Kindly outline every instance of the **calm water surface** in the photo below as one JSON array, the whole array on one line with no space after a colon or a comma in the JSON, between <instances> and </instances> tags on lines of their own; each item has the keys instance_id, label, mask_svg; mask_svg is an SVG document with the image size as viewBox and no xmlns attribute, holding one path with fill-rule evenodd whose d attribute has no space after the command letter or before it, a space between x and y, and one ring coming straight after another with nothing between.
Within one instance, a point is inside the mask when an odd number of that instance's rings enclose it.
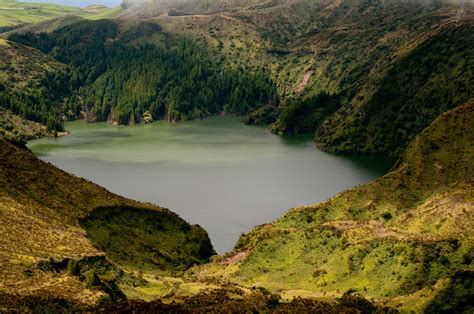
<instances>
[{"instance_id":1,"label":"calm water surface","mask_svg":"<svg viewBox=\"0 0 474 314\"><path fill-rule=\"evenodd\" d=\"M222 253L231 249L241 233L250 231L252 227L278 218L291 207L320 202L343 190L368 181L387 172L391 165L391 160L371 157L339 156L318 151L309 136L280 137L272 134L264 128L243 125L238 118L217 117L203 120L174 124L161 121L149 125L127 126L112 126L105 123L87 124L82 121L71 122L65 126L72 134L58 139L48 138L31 141L28 146L42 159L52 163L62 169L88 179L118 194L141 201L152 202L171 209L189 222L203 226L208 232L217 251Z\"/></svg>"}]
</instances>

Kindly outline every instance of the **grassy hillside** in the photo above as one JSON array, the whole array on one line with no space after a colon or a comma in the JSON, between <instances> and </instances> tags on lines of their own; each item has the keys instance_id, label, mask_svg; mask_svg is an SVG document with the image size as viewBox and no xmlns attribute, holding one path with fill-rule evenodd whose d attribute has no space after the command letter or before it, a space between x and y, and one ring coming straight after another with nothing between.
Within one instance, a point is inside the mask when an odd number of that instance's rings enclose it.
<instances>
[{"instance_id":1,"label":"grassy hillside","mask_svg":"<svg viewBox=\"0 0 474 314\"><path fill-rule=\"evenodd\" d=\"M388 152L396 154L402 152L406 144L441 113L453 108L474 96L474 62L472 56L474 52L474 18L460 22L447 21L447 24L438 26L429 37L421 42L407 54L400 58L393 59L386 72L373 77L357 93L353 99L325 121L323 125L317 132L317 140L321 147L331 150L345 152L384 153Z\"/></svg>"},{"instance_id":2,"label":"grassy hillside","mask_svg":"<svg viewBox=\"0 0 474 314\"><path fill-rule=\"evenodd\" d=\"M167 274L185 269L191 265L204 262L214 253L207 234L201 227L190 225L168 210L149 204L138 203L115 195L92 183L68 174L38 159L25 149L0 139L0 248L0 279L0 293L21 296L40 296L47 299L61 298L81 304L93 304L105 296L116 300L125 298L121 290L131 286L143 285L147 282L132 273L152 268L156 273Z\"/></svg>"},{"instance_id":3,"label":"grassy hillside","mask_svg":"<svg viewBox=\"0 0 474 314\"><path fill-rule=\"evenodd\" d=\"M214 0L148 0L141 1L124 0L121 4L122 7L128 9L130 14L149 15L155 15L162 14L174 16L196 14L210 14L225 11L234 11L249 10L259 8L271 7L290 2L286 0L222 0L218 1Z\"/></svg>"},{"instance_id":4,"label":"grassy hillside","mask_svg":"<svg viewBox=\"0 0 474 314\"><path fill-rule=\"evenodd\" d=\"M92 312L98 302L132 300L101 310L140 310L209 311L220 308L256 311L307 311L338 312L359 309L376 312L377 308L357 295L403 311L427 312L472 312L474 267L473 192L474 178L474 10L469 0L461 14L457 3L437 1L352 0L332 1L210 1L156 3L138 8L125 5L127 12L118 20L87 21L77 17L58 18L16 29L8 33L13 41L0 39L0 106L47 125L52 130L60 128L60 113L69 118L82 116L91 121L101 120L125 124L164 118L175 121L222 113L250 114L248 123L272 123L272 131L282 133L315 132L319 147L329 151L391 154L401 157L391 173L373 182L341 193L324 203L292 209L283 217L243 235L232 252L205 265L188 268L206 261L214 253L204 229L189 225L168 210L118 197L91 183L69 175L36 159L26 150L0 139L0 225L0 289L0 302L17 309L21 304L49 304L51 297L71 311L77 303L89 305ZM26 125L3 109L0 130L8 136ZM318 300L301 300L294 297L310 297ZM282 303L279 296L294 303Z\"/></svg>"},{"instance_id":5,"label":"grassy hillside","mask_svg":"<svg viewBox=\"0 0 474 314\"><path fill-rule=\"evenodd\" d=\"M31 139L52 135L47 130L47 128L39 123L24 119L17 115L11 113L10 111L0 107L0 137L4 137L9 140L14 141L25 141Z\"/></svg>"},{"instance_id":6,"label":"grassy hillside","mask_svg":"<svg viewBox=\"0 0 474 314\"><path fill-rule=\"evenodd\" d=\"M283 302L279 296L264 289L251 289L231 283L212 280L194 280L182 275L189 267L206 261L214 252L205 231L198 226L191 226L170 211L153 205L140 203L117 196L92 183L65 173L50 165L39 160L24 148L0 139L0 286L0 311L54 312L97 311L113 312L120 311L159 311L193 313L257 311L270 312L315 311L330 313L351 312L355 311L376 312L379 307L355 294L349 293L338 299L322 301L306 299Z\"/></svg>"},{"instance_id":7,"label":"grassy hillside","mask_svg":"<svg viewBox=\"0 0 474 314\"><path fill-rule=\"evenodd\" d=\"M80 8L44 3L26 3L18 2L15 0L0 0L0 27L6 30L20 26L20 25L36 23L63 16L74 15L92 19L109 18L114 16L120 12L121 8L112 9L102 6L91 6L84 8Z\"/></svg>"},{"instance_id":8,"label":"grassy hillside","mask_svg":"<svg viewBox=\"0 0 474 314\"><path fill-rule=\"evenodd\" d=\"M61 6L60 5L48 4L22 3L15 0L0 0L0 26L12 26L43 21L51 18L63 15L80 13L81 9L77 8Z\"/></svg>"},{"instance_id":9,"label":"grassy hillside","mask_svg":"<svg viewBox=\"0 0 474 314\"><path fill-rule=\"evenodd\" d=\"M38 50L3 39L0 39L0 66L2 70L0 73L0 81L10 89L14 91L32 91L44 88L44 79L47 75L51 76L56 72L58 72L64 68L62 64L43 54Z\"/></svg>"},{"instance_id":10,"label":"grassy hillside","mask_svg":"<svg viewBox=\"0 0 474 314\"><path fill-rule=\"evenodd\" d=\"M233 252L221 260L194 270L188 275L196 279L214 278L244 285L265 287L286 297L309 296L320 298L332 298L350 290L388 305L405 310L423 311L429 309L436 312L443 308L467 313L472 310L472 299L474 292L472 287L474 240L473 218L474 152L474 98L466 103L439 116L433 123L414 139L393 171L372 183L343 192L326 202L312 206L293 208L283 217L272 223L257 227L250 233L241 237Z\"/></svg>"}]
</instances>

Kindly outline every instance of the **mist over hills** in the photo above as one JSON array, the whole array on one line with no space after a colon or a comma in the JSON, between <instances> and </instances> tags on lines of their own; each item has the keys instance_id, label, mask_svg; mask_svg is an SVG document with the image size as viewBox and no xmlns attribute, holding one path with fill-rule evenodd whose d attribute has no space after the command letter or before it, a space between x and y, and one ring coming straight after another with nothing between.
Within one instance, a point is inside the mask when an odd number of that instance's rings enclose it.
<instances>
[{"instance_id":1,"label":"mist over hills","mask_svg":"<svg viewBox=\"0 0 474 314\"><path fill-rule=\"evenodd\" d=\"M57 4L65 6L78 7L85 7L93 5L102 5L110 7L115 7L121 4L121 0L35 0L33 1L24 1L22 2L29 3L27 2L38 3L44 3Z\"/></svg>"}]
</instances>

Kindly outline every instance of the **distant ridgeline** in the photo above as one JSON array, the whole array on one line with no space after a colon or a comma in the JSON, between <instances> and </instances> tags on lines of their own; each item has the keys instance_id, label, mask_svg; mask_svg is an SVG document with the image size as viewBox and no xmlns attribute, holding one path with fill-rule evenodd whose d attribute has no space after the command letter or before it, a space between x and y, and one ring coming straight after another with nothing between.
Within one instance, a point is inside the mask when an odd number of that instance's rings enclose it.
<instances>
[{"instance_id":1,"label":"distant ridgeline","mask_svg":"<svg viewBox=\"0 0 474 314\"><path fill-rule=\"evenodd\" d=\"M66 76L62 89L66 92L59 96L64 97L64 106L61 110L70 118L79 117L83 112L89 121L111 121L119 124L140 123L144 119L155 119L166 118L171 121L184 120L223 113L234 114L246 114L266 104L278 102L276 86L263 71L248 73L241 69L228 67L220 60L214 60L206 51L187 39L178 39L160 46L151 44L131 44L128 38L118 38L118 25L109 19L98 21L83 21L56 30L51 33L35 33L13 34L9 39L22 44L36 48L67 65ZM160 28L155 23L153 28Z\"/></svg>"},{"instance_id":2,"label":"distant ridgeline","mask_svg":"<svg viewBox=\"0 0 474 314\"><path fill-rule=\"evenodd\" d=\"M139 1L129 0L123 0L121 4L121 8L140 11L140 13L157 14L164 13L199 14L207 14L225 11L232 11L238 9L245 9L250 8L252 9L289 3L291 1L285 0L268 0L270 1L260 0L209 0L205 1L199 0L143 0Z\"/></svg>"}]
</instances>

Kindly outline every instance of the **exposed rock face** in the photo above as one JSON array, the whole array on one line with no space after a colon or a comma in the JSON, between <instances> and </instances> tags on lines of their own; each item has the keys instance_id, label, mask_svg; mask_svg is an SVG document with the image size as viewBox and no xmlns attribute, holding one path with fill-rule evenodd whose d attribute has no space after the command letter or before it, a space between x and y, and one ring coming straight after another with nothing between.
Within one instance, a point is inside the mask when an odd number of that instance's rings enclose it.
<instances>
[{"instance_id":1,"label":"exposed rock face","mask_svg":"<svg viewBox=\"0 0 474 314\"><path fill-rule=\"evenodd\" d=\"M143 114L142 118L142 122L146 124L152 123L154 121L152 116L150 112L148 111L147 111Z\"/></svg>"}]
</instances>

